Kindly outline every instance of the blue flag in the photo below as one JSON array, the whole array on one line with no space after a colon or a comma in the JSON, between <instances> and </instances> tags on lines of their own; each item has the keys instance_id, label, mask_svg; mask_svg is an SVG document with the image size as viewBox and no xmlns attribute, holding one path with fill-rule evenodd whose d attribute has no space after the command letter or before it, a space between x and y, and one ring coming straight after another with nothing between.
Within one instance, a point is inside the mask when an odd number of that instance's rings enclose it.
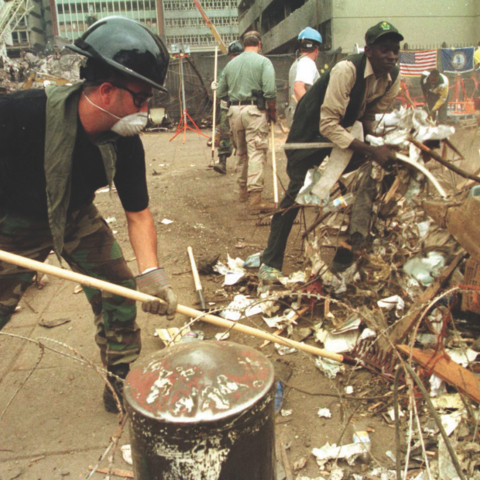
<instances>
[{"instance_id":1,"label":"blue flag","mask_svg":"<svg viewBox=\"0 0 480 480\"><path fill-rule=\"evenodd\" d=\"M450 73L458 73L472 71L474 68L474 47L467 47L465 48L442 49L442 53L443 71Z\"/></svg>"}]
</instances>

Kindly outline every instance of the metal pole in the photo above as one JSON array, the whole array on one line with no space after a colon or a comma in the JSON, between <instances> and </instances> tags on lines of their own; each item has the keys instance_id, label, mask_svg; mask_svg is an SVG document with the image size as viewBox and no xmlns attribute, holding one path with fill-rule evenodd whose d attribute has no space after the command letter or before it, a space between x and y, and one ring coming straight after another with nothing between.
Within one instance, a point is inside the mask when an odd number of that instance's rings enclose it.
<instances>
[{"instance_id":1,"label":"metal pole","mask_svg":"<svg viewBox=\"0 0 480 480\"><path fill-rule=\"evenodd\" d=\"M278 206L279 200L278 194L277 173L276 159L275 140L274 131L275 125L272 120L270 124L271 128L271 137L272 159L273 181L274 198L275 208Z\"/></svg>"},{"instance_id":2,"label":"metal pole","mask_svg":"<svg viewBox=\"0 0 480 480\"><path fill-rule=\"evenodd\" d=\"M182 91L183 113L183 118L184 126L183 124L184 134L183 143L185 143L186 139L187 116L187 109L185 97L184 77L183 68L183 58L184 54L183 53L180 57L180 65L181 77Z\"/></svg>"},{"instance_id":3,"label":"metal pole","mask_svg":"<svg viewBox=\"0 0 480 480\"><path fill-rule=\"evenodd\" d=\"M212 158L212 163L213 163L215 147L215 138L216 116L216 88L213 92L213 113L212 136L212 152L211 150ZM217 80L217 75L218 53L218 46L215 47L214 79L215 83Z\"/></svg>"}]
</instances>

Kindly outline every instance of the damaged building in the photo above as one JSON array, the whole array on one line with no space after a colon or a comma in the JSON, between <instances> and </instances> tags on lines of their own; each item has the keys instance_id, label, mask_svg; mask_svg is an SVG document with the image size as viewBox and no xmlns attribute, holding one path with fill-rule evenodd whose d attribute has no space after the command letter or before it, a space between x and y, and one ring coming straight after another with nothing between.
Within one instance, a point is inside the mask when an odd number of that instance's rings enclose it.
<instances>
[{"instance_id":1,"label":"damaged building","mask_svg":"<svg viewBox=\"0 0 480 480\"><path fill-rule=\"evenodd\" d=\"M240 0L238 7L240 36L251 30L258 30L262 35L264 53L281 53L294 52L296 48L296 36L306 25L316 28L322 34L325 50L341 48L345 51L352 51L354 45L362 40L364 32L374 21L384 20L391 21L401 32L408 32L408 44L438 48L445 42L446 46L475 45L479 42L477 25L480 18L480 4L476 2L465 2L461 0L451 0L440 2L433 0L427 0L419 3L414 0L403 1L401 10L397 1L389 0L380 2L373 0L363 1L339 0Z\"/></svg>"},{"instance_id":2,"label":"damaged building","mask_svg":"<svg viewBox=\"0 0 480 480\"><path fill-rule=\"evenodd\" d=\"M0 2L0 37L6 48L4 55L14 58L20 57L22 51L43 52L47 46L52 44L53 38L52 24L50 10L50 5L47 0L24 0L16 1Z\"/></svg>"}]
</instances>

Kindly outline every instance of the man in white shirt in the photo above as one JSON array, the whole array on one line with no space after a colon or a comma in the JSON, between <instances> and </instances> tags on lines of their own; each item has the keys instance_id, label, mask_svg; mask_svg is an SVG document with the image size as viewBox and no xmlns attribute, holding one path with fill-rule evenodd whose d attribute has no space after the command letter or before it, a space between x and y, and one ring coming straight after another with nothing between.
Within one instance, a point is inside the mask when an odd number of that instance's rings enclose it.
<instances>
[{"instance_id":1,"label":"man in white shirt","mask_svg":"<svg viewBox=\"0 0 480 480\"><path fill-rule=\"evenodd\" d=\"M320 33L311 27L307 27L299 34L298 39L300 46L301 55L292 65L289 72L289 105L286 110L286 116L289 127L292 123L296 105L307 91L320 77L317 67L315 62L319 53L319 47L322 41Z\"/></svg>"}]
</instances>

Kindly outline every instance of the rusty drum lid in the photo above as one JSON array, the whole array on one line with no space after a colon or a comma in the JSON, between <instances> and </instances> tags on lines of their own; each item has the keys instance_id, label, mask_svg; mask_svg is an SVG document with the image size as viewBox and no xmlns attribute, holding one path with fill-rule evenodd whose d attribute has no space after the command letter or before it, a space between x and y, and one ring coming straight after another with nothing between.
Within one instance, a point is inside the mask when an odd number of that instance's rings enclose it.
<instances>
[{"instance_id":1,"label":"rusty drum lid","mask_svg":"<svg viewBox=\"0 0 480 480\"><path fill-rule=\"evenodd\" d=\"M270 390L274 381L274 369L270 361L261 353L251 348L231 342L202 341L176 345L165 349L133 364L125 383L124 393L126 403L141 415L164 422L183 424L216 421L234 416L254 405Z\"/></svg>"}]
</instances>

